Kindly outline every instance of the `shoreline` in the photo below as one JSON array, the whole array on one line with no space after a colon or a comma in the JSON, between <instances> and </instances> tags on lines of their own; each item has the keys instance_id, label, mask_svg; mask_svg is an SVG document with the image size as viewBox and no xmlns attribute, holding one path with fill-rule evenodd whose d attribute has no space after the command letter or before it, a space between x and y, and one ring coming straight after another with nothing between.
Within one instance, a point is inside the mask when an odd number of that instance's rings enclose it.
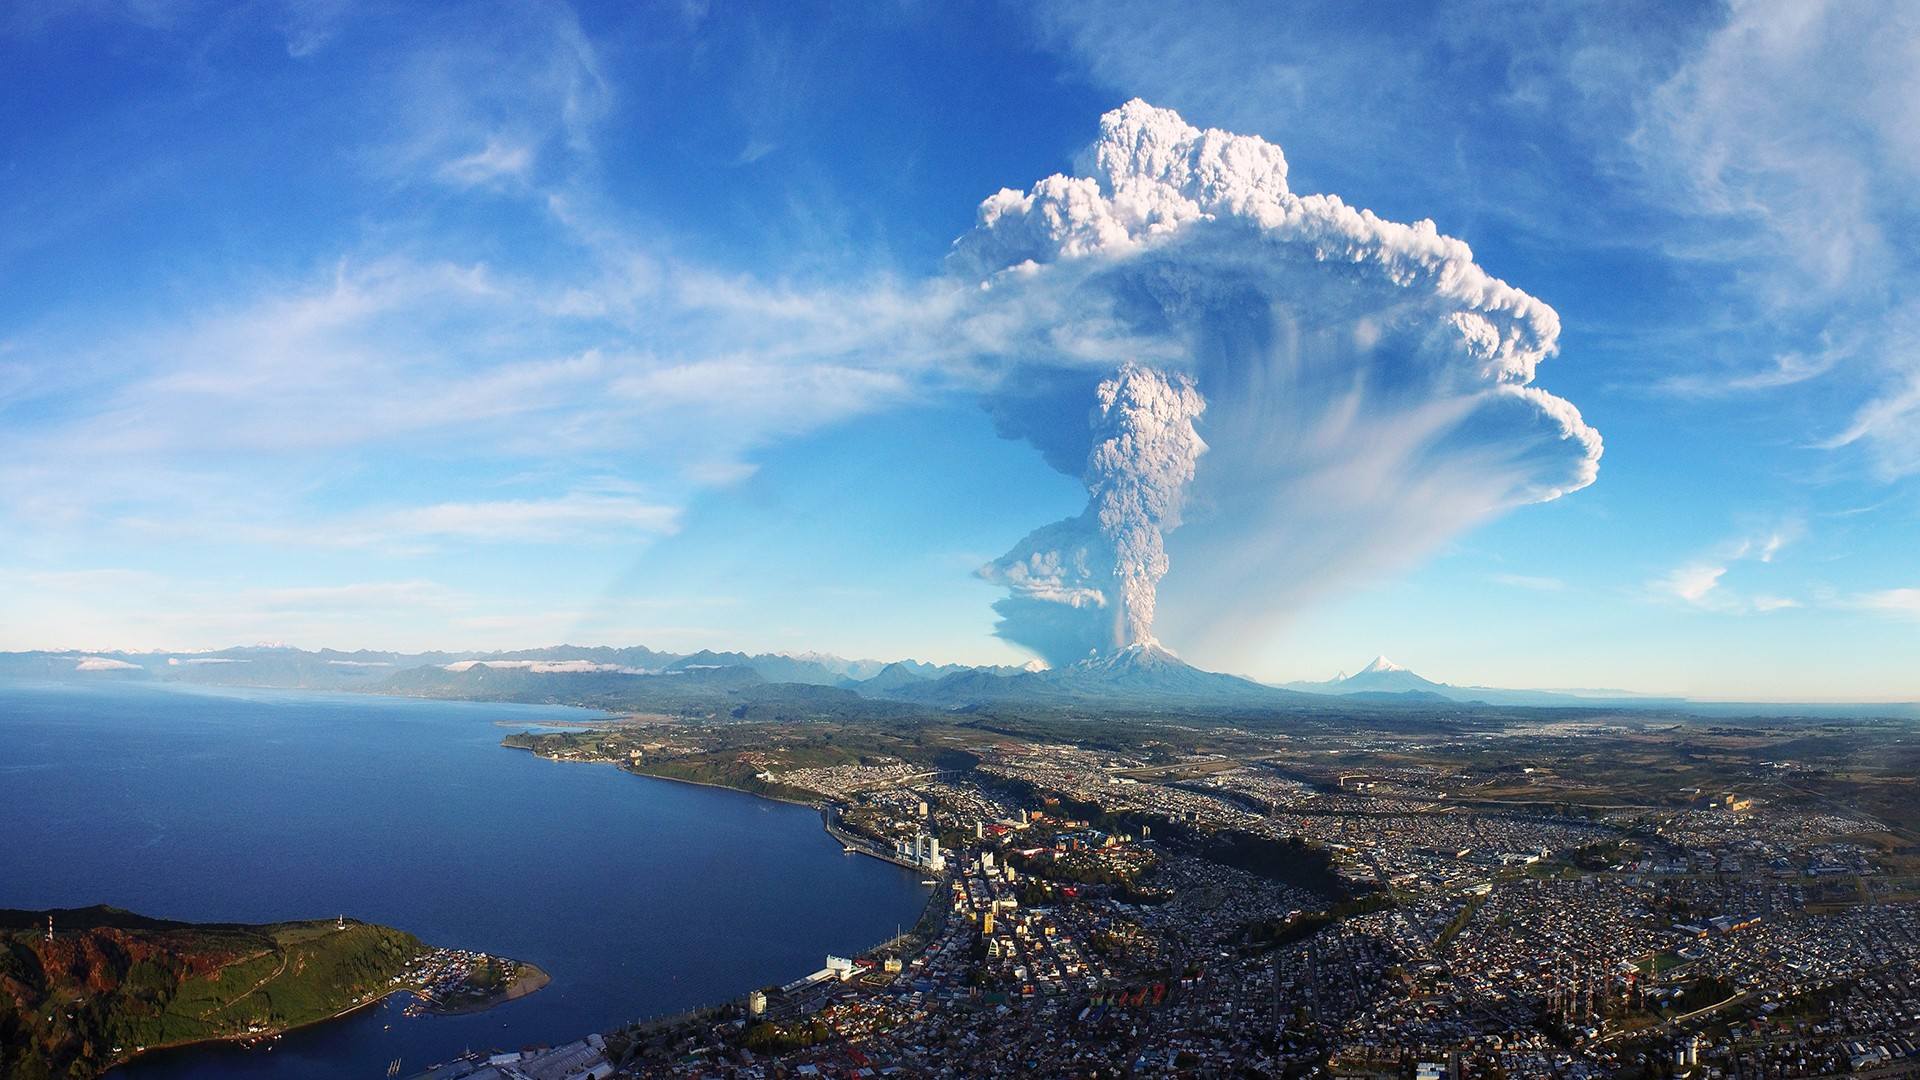
<instances>
[{"instance_id":1,"label":"shoreline","mask_svg":"<svg viewBox=\"0 0 1920 1080\"><path fill-rule=\"evenodd\" d=\"M483 1012L528 996L551 984L551 976L536 965L529 963L520 963L520 973L511 985L497 995L483 1000L451 1007L442 1006L415 991L415 996L428 1005L423 1011L424 1015L440 1016L468 1015Z\"/></svg>"},{"instance_id":2,"label":"shoreline","mask_svg":"<svg viewBox=\"0 0 1920 1080\"><path fill-rule=\"evenodd\" d=\"M923 867L907 863L876 850L867 839L837 828L833 819L836 804L825 798L806 802L783 798L725 784L653 774L634 769L627 763L615 761L582 761L577 763L613 765L620 771L645 779L666 781L733 792L779 804L813 809L817 812L823 832L845 851L851 847L852 852L919 875L922 881L931 878L937 882L945 880L947 874L932 872ZM937 886L930 888L915 923L916 928L926 919L927 913L943 895ZM893 945L914 935L911 930L857 951L868 952ZM508 746L503 743L502 748L524 751L544 760L558 762L564 760L543 755L529 747ZM687 1010L695 1013L725 1007L733 997Z\"/></svg>"},{"instance_id":3,"label":"shoreline","mask_svg":"<svg viewBox=\"0 0 1920 1080\"><path fill-rule=\"evenodd\" d=\"M844 834L852 840L842 838L843 830L836 829L830 812L836 805L826 799L805 803L784 799L721 784L661 776L636 771L620 764L620 771L649 779L665 780L697 786L731 791L772 802L814 808L818 813L823 831L844 849L852 848L854 854L862 855L914 873L923 881L929 878L937 882L945 882L948 872L935 873L923 867L906 863L870 848L865 840L850 833ZM903 940L911 940L920 924L926 920L927 914L944 895L938 884L930 888L913 928L880 942L855 951L856 955L895 945ZM729 998L696 1007L687 1012L697 1013L724 1007L736 999Z\"/></svg>"},{"instance_id":4,"label":"shoreline","mask_svg":"<svg viewBox=\"0 0 1920 1080\"><path fill-rule=\"evenodd\" d=\"M267 1031L216 1035L147 1046L113 1060L99 1075L103 1077L115 1076L122 1068L154 1055L235 1044L256 1044L276 1040L288 1034L331 1023L400 995L411 995L418 1001L426 1004L423 1014L429 1016L449 1016L481 1013L531 995L551 984L551 976L537 965L522 962L520 966L523 974L501 993L481 1001L450 1008L439 1007L416 986L400 986L386 989L369 998L349 1004L327 1015ZM253 1045L243 1045L243 1049L253 1049Z\"/></svg>"},{"instance_id":5,"label":"shoreline","mask_svg":"<svg viewBox=\"0 0 1920 1080\"><path fill-rule=\"evenodd\" d=\"M785 805L820 809L825 800L806 801L781 797L721 783L683 778L640 771L618 762L606 762L616 766L621 771L645 778L729 791Z\"/></svg>"},{"instance_id":6,"label":"shoreline","mask_svg":"<svg viewBox=\"0 0 1920 1080\"><path fill-rule=\"evenodd\" d=\"M926 868L884 853L869 846L873 842L836 826L826 808L821 807L822 827L829 836L842 845L843 850L851 848L853 853L867 856L921 874L924 878L929 875L937 879L939 875Z\"/></svg>"},{"instance_id":7,"label":"shoreline","mask_svg":"<svg viewBox=\"0 0 1920 1080\"><path fill-rule=\"evenodd\" d=\"M652 773L632 768L630 763L614 760L601 761L577 759L563 759L542 754L529 747L511 746L501 742L501 748L526 752L542 760L565 764L608 765L628 774L645 778L733 792L785 805L820 809L826 804L826 800L799 800L759 792L727 784ZM514 726L497 722L497 726ZM589 725L588 730L594 729L595 725Z\"/></svg>"},{"instance_id":8,"label":"shoreline","mask_svg":"<svg viewBox=\"0 0 1920 1080\"><path fill-rule=\"evenodd\" d=\"M144 1047L114 1061L103 1070L101 1076L111 1076L124 1067L144 1058L157 1054L225 1044L246 1043L250 1040L269 1041L290 1033L329 1023L382 1002L398 994L415 993L410 987L398 987L381 993L374 997L346 1006L331 1014L270 1031L211 1036Z\"/></svg>"},{"instance_id":9,"label":"shoreline","mask_svg":"<svg viewBox=\"0 0 1920 1080\"><path fill-rule=\"evenodd\" d=\"M824 798L810 801L791 799L721 783L656 774L634 769L629 764L615 761L580 761L579 763L612 765L620 771L639 777L733 792L779 804L812 809L819 814L823 831L844 849L851 847L855 853L882 861L899 868L927 874L926 868L897 859L872 848L868 840L835 828L830 811L835 807L832 801ZM502 748L522 750L542 759L559 763L562 759L545 756L527 747L506 746L503 742Z\"/></svg>"},{"instance_id":10,"label":"shoreline","mask_svg":"<svg viewBox=\"0 0 1920 1080\"><path fill-rule=\"evenodd\" d=\"M453 1016L478 1014L536 993L552 984L552 976L537 965L521 962L522 976L499 994L477 1001L442 1007L414 986L382 987L368 997L348 1003L326 1015L267 1030L212 1035L147 1046L114 1059L99 1075L107 1077L122 1077L125 1069L151 1057L202 1052L220 1052L223 1047L271 1051L271 1043L285 1036L345 1018L400 995L413 995L421 1016ZM826 798L803 800L755 791L721 782L697 780L642 771L622 762L612 760L582 763L615 765L619 770L645 779L670 781L697 787L720 789L782 805L808 808L817 813L822 831L835 844L920 877L941 877L918 867L890 858L874 849L864 837L844 838L834 824L835 803ZM880 942L863 942L853 955L889 948L915 948L920 944L910 932L891 936ZM943 894L938 888L927 889L913 925L920 926ZM742 995L728 995L694 1006L693 1013L725 1008ZM551 762L567 760L544 756L528 747L502 746L507 749L522 749ZM648 1024L647 1017L632 1023ZM497 721L502 726L517 726Z\"/></svg>"}]
</instances>

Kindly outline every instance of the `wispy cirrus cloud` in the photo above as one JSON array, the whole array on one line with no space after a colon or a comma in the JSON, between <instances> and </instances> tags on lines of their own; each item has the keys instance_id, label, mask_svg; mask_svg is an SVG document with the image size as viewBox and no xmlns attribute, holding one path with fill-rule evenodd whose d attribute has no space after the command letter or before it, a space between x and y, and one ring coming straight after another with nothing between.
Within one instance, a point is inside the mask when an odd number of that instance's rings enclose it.
<instances>
[{"instance_id":1,"label":"wispy cirrus cloud","mask_svg":"<svg viewBox=\"0 0 1920 1080\"><path fill-rule=\"evenodd\" d=\"M963 346L951 339L920 353L913 341L938 342L939 308L888 292L798 292L688 272L655 293L656 324L639 332L597 313L634 303L633 285L588 274L576 284L526 280L487 267L384 258L333 265L318 282L265 293L246 305L87 342L33 341L22 346L20 420L0 431L0 489L9 504L42 519L143 502L159 507L198 501L236 461L430 447L455 460L606 461L606 455L650 454L651 486L673 500L690 488L736 481L752 469L746 455L762 445L919 395L928 383L965 372L937 362ZM660 531L665 511L577 499L568 504L524 503L529 518L573 514ZM562 291L597 294L596 314L577 315L556 301ZM77 348L99 359L79 370L67 362Z\"/></svg>"},{"instance_id":2,"label":"wispy cirrus cloud","mask_svg":"<svg viewBox=\"0 0 1920 1080\"><path fill-rule=\"evenodd\" d=\"M372 531L397 533L403 536L446 537L484 541L556 541L577 542L614 536L629 540L637 536L670 533L678 527L679 508L616 495L572 493L558 498L442 503L400 510L377 519Z\"/></svg>"},{"instance_id":3,"label":"wispy cirrus cloud","mask_svg":"<svg viewBox=\"0 0 1920 1080\"><path fill-rule=\"evenodd\" d=\"M1910 120L1920 96L1920 15L1910 8L1810 0L1793 4L1737 2L1680 67L1644 99L1632 141L1650 185L1690 201L1709 226L1674 245L1679 254L1728 264L1779 335L1801 335L1807 347L1774 355L1770 364L1725 379L1726 392L1787 387L1841 368L1858 388L1852 422L1815 444L1831 449L1862 445L1884 477L1920 472L1920 438L1912 434L1920 417L1920 297L1909 285L1920 266L1909 246L1899 241L1920 208L1920 132ZM1678 389L1701 393L1707 387L1682 379Z\"/></svg>"},{"instance_id":4,"label":"wispy cirrus cloud","mask_svg":"<svg viewBox=\"0 0 1920 1080\"><path fill-rule=\"evenodd\" d=\"M482 149L446 162L435 169L435 175L447 182L462 186L472 186L503 181L525 181L535 161L535 150L528 145L497 135L488 138Z\"/></svg>"},{"instance_id":5,"label":"wispy cirrus cloud","mask_svg":"<svg viewBox=\"0 0 1920 1080\"><path fill-rule=\"evenodd\" d=\"M1920 588L1896 588L1855 594L1845 601L1846 606L1861 610L1869 611L1902 618L1920 619Z\"/></svg>"},{"instance_id":6,"label":"wispy cirrus cloud","mask_svg":"<svg viewBox=\"0 0 1920 1080\"><path fill-rule=\"evenodd\" d=\"M651 539L678 531L682 507L640 497L586 489L553 497L429 503L289 522L275 514L246 518L230 503L218 517L130 516L117 519L116 526L155 539L196 539L204 541L329 549L361 549L393 555L428 555L446 548L493 544L624 544L638 549Z\"/></svg>"},{"instance_id":7,"label":"wispy cirrus cloud","mask_svg":"<svg viewBox=\"0 0 1920 1080\"><path fill-rule=\"evenodd\" d=\"M1676 568L1654 583L1655 592L1661 592L1693 605L1703 605L1715 593L1727 571L1727 566L1705 563L1695 563Z\"/></svg>"},{"instance_id":8,"label":"wispy cirrus cloud","mask_svg":"<svg viewBox=\"0 0 1920 1080\"><path fill-rule=\"evenodd\" d=\"M605 120L615 95L597 50L568 4L506 4L493 4L485 17L427 14L429 24L445 17L448 33L422 35L374 90L390 101L388 129L365 150L366 165L377 174L404 182L425 179L463 189L508 181L530 194L540 179L563 183L594 164L596 128Z\"/></svg>"},{"instance_id":9,"label":"wispy cirrus cloud","mask_svg":"<svg viewBox=\"0 0 1920 1080\"><path fill-rule=\"evenodd\" d=\"M1805 606L1802 600L1768 593L1748 592L1724 587L1729 573L1739 563L1772 564L1782 551L1803 534L1803 525L1796 520L1787 520L1777 526L1724 543L1707 557L1688 562L1649 583L1648 592L1655 597L1679 602L1693 608L1723 614L1766 614Z\"/></svg>"},{"instance_id":10,"label":"wispy cirrus cloud","mask_svg":"<svg viewBox=\"0 0 1920 1080\"><path fill-rule=\"evenodd\" d=\"M731 630L681 621L739 607L738 597L704 592L682 596L606 597L589 607L556 607L425 577L260 585L224 577L182 576L108 568L55 572L24 571L0 564L0 590L13 610L31 617L0 621L0 649L46 648L207 650L264 639L311 647L347 644L369 648L484 650L569 641L620 641L689 648L728 643ZM271 638L261 637L262 627L277 631Z\"/></svg>"},{"instance_id":11,"label":"wispy cirrus cloud","mask_svg":"<svg viewBox=\"0 0 1920 1080\"><path fill-rule=\"evenodd\" d=\"M1770 366L1735 372L1727 371L1668 376L1656 383L1659 391L1681 397L1720 398L1793 386L1825 375L1844 360L1850 359L1857 346L1834 346L1811 352L1792 351L1775 354Z\"/></svg>"},{"instance_id":12,"label":"wispy cirrus cloud","mask_svg":"<svg viewBox=\"0 0 1920 1080\"><path fill-rule=\"evenodd\" d=\"M49 647L210 649L260 639L263 627L282 631L276 638L316 645L348 639L369 647L391 647L419 634L420 629L484 601L464 591L429 579L343 581L270 585L221 577L178 576L142 571L99 570L47 573L0 567L0 589L6 590L11 617L0 626L0 648L42 648Z\"/></svg>"}]
</instances>

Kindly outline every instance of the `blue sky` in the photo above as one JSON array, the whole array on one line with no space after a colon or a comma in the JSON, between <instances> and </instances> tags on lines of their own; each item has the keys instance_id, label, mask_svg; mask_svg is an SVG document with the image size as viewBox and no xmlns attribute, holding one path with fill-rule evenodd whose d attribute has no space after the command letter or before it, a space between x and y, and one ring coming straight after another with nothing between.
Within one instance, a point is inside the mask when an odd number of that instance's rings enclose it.
<instances>
[{"instance_id":1,"label":"blue sky","mask_svg":"<svg viewBox=\"0 0 1920 1080\"><path fill-rule=\"evenodd\" d=\"M1194 661L1276 679L1320 678L1381 653L1457 683L1610 687L1726 698L1920 698L1920 284L1911 237L1920 194L1920 17L1896 3L1703 4L1161 5L249 4L25 0L0 16L0 644L3 648L202 648L269 639L314 646L490 648L568 641L1003 662L1028 655L992 632L1002 588L975 574L1046 523L1081 513L1088 490L995 420L1029 374L1020 342L1059 339L1012 283L990 311L974 307L949 252L993 193L1080 171L1105 113L1133 97L1284 150L1288 186L1463 239L1478 267L1552 307L1560 328L1532 383L1571 404L1606 441L1597 482L1556 499L1408 511L1390 483L1364 492L1367 559L1307 558L1325 543L1280 497L1240 517L1234 491L1289 472L1230 441L1234 402L1210 400L1190 523L1168 533L1162 639ZM1221 587L1196 566L1241 536L1250 604L1205 626ZM1350 421L1355 441L1392 437L1416 412L1397 405ZM1489 420L1448 474L1507 451L1515 433ZM1346 303L1339 280L1302 280L1317 306ZM1259 424L1322 417L1312 401Z\"/></svg>"}]
</instances>

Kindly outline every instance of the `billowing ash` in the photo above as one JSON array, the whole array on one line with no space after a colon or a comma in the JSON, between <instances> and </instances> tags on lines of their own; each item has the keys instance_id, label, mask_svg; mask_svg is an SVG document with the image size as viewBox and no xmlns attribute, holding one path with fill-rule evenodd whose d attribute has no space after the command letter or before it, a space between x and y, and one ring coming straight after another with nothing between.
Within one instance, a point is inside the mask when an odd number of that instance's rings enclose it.
<instances>
[{"instance_id":1,"label":"billowing ash","mask_svg":"<svg viewBox=\"0 0 1920 1080\"><path fill-rule=\"evenodd\" d=\"M1183 490L1194 477L1199 456L1206 448L1193 424L1206 405L1188 377L1177 374L1170 377L1144 368L1130 368L1099 386L1096 430L1105 436L1095 446L1089 462L1093 513L1101 532L1114 546L1116 575L1123 615L1119 645L1151 642L1157 585L1169 568L1162 535L1178 526Z\"/></svg>"},{"instance_id":2,"label":"billowing ash","mask_svg":"<svg viewBox=\"0 0 1920 1080\"><path fill-rule=\"evenodd\" d=\"M1007 586L1014 594L998 606L1005 619L1002 634L1057 663L1121 646L1151 642L1157 586L1168 567L1163 535L1179 525L1183 493L1206 446L1193 426L1206 405L1188 377L1131 365L1097 385L1090 427L1094 441L1084 467L1090 502L1082 514L1030 533L1011 553L982 570L983 576ZM1060 629L1044 605L1064 605L1068 610L1088 612L1081 625L1090 636L1072 641L1064 655L1056 647ZM1028 634L1028 625L1037 625L1043 633Z\"/></svg>"},{"instance_id":3,"label":"billowing ash","mask_svg":"<svg viewBox=\"0 0 1920 1080\"><path fill-rule=\"evenodd\" d=\"M1463 242L1440 234L1432 222L1392 223L1328 195L1293 194L1282 150L1260 139L1190 127L1176 114L1133 101L1107 115L1076 176L1051 176L1025 192L1004 190L982 203L978 226L955 243L950 271L981 284L969 329L1004 371L988 404L1002 433L1032 442L1055 468L1085 480L1091 498L1085 514L1039 529L981 573L1008 588L997 632L1058 664L1159 635L1195 659L1220 663L1251 661L1273 625L1326 589L1395 568L1491 515L1580 489L1596 479L1602 441L1572 404L1531 385L1538 365L1557 350L1558 315L1544 303L1486 273Z\"/></svg>"}]
</instances>

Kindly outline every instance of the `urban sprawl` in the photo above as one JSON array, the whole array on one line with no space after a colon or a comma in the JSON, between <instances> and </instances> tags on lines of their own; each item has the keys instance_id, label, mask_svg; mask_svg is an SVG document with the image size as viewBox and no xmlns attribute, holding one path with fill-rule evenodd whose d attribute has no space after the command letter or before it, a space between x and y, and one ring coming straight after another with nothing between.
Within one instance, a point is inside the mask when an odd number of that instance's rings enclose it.
<instances>
[{"instance_id":1,"label":"urban sprawl","mask_svg":"<svg viewBox=\"0 0 1920 1080\"><path fill-rule=\"evenodd\" d=\"M924 916L908 934L845 957L828 957L814 973L681 1017L649 1021L554 1049L464 1058L427 1075L491 1079L580 1077L1330 1076L1440 1078L1583 1076L1896 1076L1920 1071L1920 896L1901 828L1826 793L1843 775L1834 765L1761 755L1793 746L1796 731L1754 737L1613 729L1601 722L1464 735L1301 734L1215 729L1204 736L1113 740L964 734L944 738L966 757L908 753L868 745L828 753L791 725L744 734L725 725L637 722L599 731L510 738L548 757L617 762L630 770L686 778L694 764L749 790L812 801L847 851L888 859L925 875L931 894ZM1610 741L1674 761L1591 765ZM1649 780L1621 780L1615 791L1587 774L1613 766ZM1693 738L1692 751L1645 750Z\"/></svg>"}]
</instances>

